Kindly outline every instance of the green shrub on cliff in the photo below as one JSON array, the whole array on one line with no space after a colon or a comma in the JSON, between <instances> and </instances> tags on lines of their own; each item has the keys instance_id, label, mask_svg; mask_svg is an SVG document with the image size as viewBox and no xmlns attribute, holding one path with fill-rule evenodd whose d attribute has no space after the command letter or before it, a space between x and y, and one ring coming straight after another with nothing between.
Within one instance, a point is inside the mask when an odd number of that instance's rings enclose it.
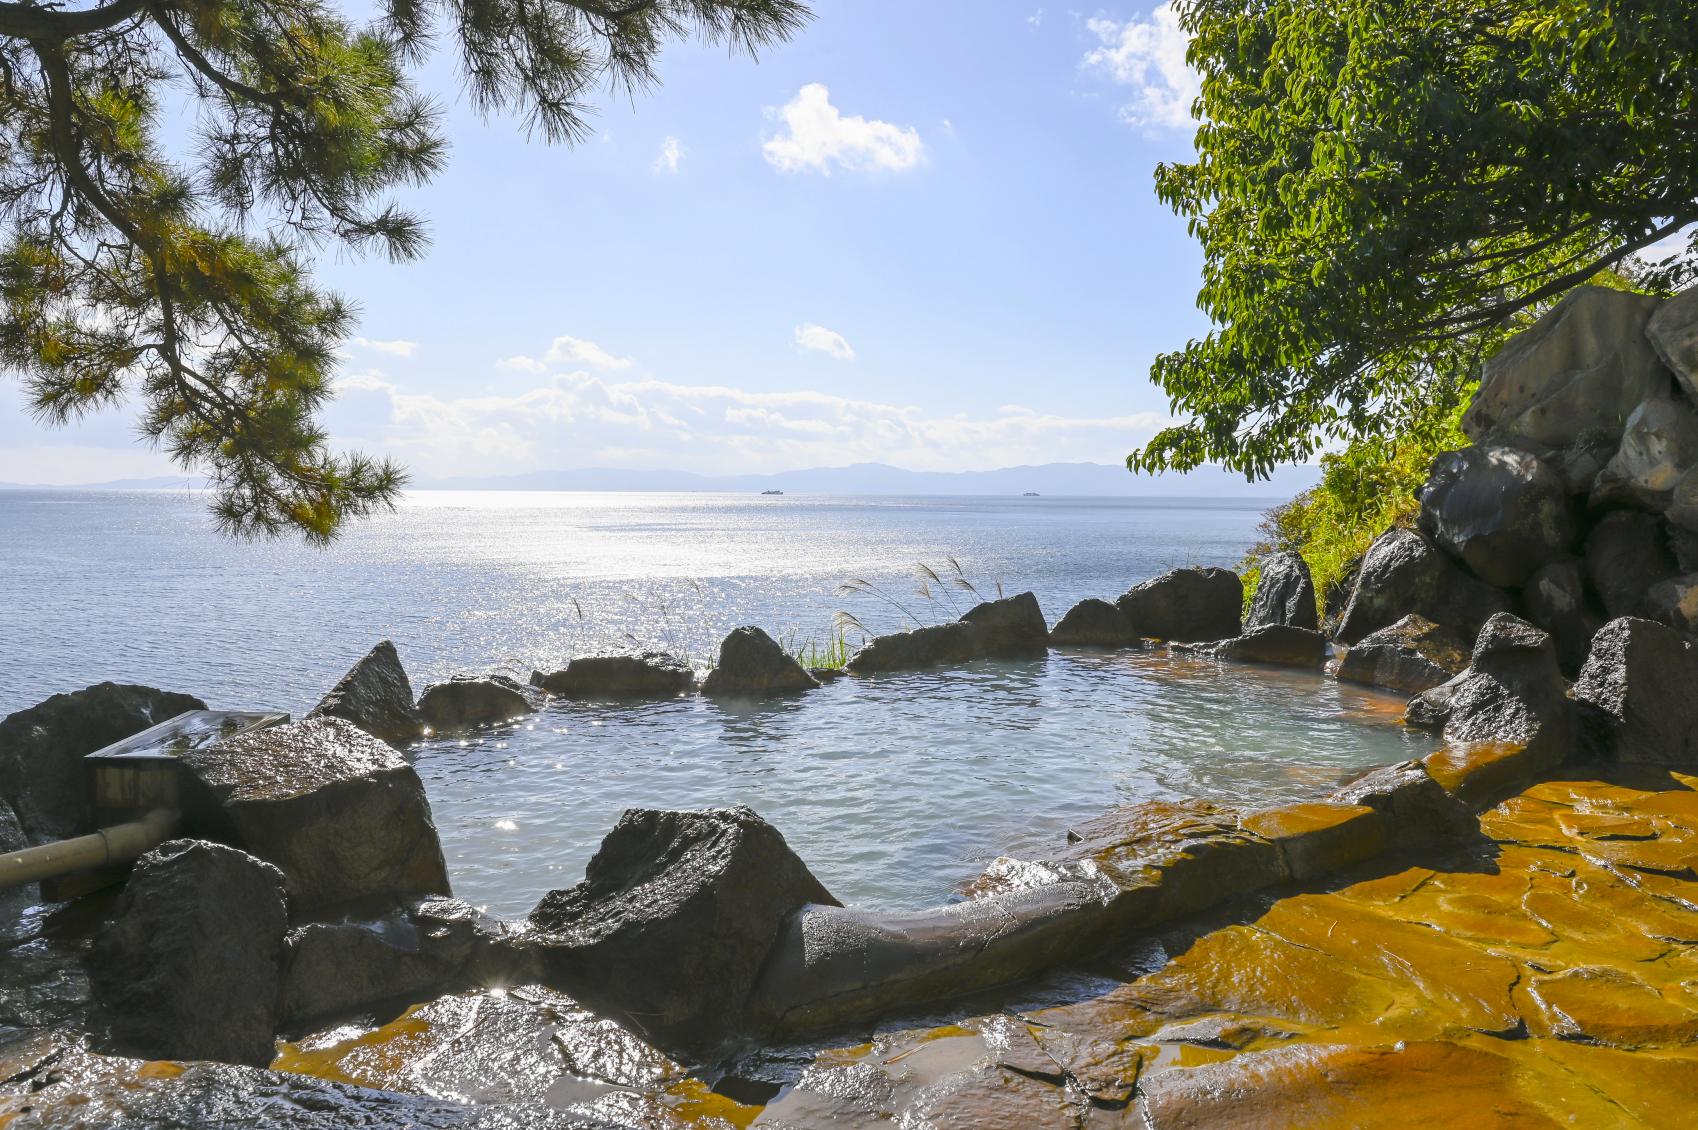
<instances>
[{"instance_id":1,"label":"green shrub on cliff","mask_svg":"<svg viewBox=\"0 0 1698 1130\"><path fill-rule=\"evenodd\" d=\"M1260 526L1264 537L1250 551L1240 569L1245 581L1247 608L1259 579L1258 559L1266 553L1281 550L1297 551L1309 566L1323 615L1326 592L1346 577L1373 540L1392 526L1413 524L1418 507L1416 492L1425 480L1436 455L1469 444L1459 427L1461 405L1391 439L1371 438L1358 440L1342 452L1323 456L1321 483L1268 512Z\"/></svg>"}]
</instances>

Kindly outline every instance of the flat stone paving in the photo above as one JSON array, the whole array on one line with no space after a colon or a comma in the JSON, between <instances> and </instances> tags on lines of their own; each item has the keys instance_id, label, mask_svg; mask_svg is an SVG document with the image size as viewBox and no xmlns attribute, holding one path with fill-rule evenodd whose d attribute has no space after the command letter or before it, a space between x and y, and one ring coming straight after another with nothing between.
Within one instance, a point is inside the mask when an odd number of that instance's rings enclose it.
<instances>
[{"instance_id":1,"label":"flat stone paving","mask_svg":"<svg viewBox=\"0 0 1698 1130\"><path fill-rule=\"evenodd\" d=\"M747 1063L742 1074L785 1086L764 1105L715 1092L623 1031L544 989L446 996L378 1029L338 1029L284 1048L273 1068L446 1100L544 1105L622 1124L663 1128L744 1126L1065 1127L1417 1127L1698 1127L1698 777L1667 773L1589 774L1534 785L1481 818L1493 844L1443 860L1377 861L1324 886L1269 897L1239 916L1154 939L1099 967L1071 971L955 1016L764 1054ZM92 1098L73 1076L10 1100L0 1086L0 1128L26 1100L36 1113Z\"/></svg>"}]
</instances>

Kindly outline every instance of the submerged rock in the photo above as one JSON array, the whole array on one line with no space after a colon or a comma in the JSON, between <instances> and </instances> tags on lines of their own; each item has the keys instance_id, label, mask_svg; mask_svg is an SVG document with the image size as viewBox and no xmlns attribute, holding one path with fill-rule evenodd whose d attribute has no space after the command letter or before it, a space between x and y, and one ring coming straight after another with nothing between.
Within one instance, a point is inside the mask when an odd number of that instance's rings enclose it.
<instances>
[{"instance_id":1,"label":"submerged rock","mask_svg":"<svg viewBox=\"0 0 1698 1130\"><path fill-rule=\"evenodd\" d=\"M819 683L803 667L763 630L753 625L734 629L721 644L717 665L702 683L702 693L710 697L731 698L757 698L796 693L817 687Z\"/></svg>"},{"instance_id":2,"label":"submerged rock","mask_svg":"<svg viewBox=\"0 0 1698 1130\"><path fill-rule=\"evenodd\" d=\"M1008 598L982 602L963 614L960 620L973 628L978 635L980 651L987 656L1003 656L1036 653L1047 648L1049 640L1047 624L1034 593L1027 591Z\"/></svg>"},{"instance_id":3,"label":"submerged rock","mask_svg":"<svg viewBox=\"0 0 1698 1130\"><path fill-rule=\"evenodd\" d=\"M1518 588L1538 567L1565 556L1573 549L1578 530L1575 509L1559 476L1531 454L1510 447L1481 445L1439 454L1421 492L1420 529L1463 562L1477 577L1500 587Z\"/></svg>"},{"instance_id":4,"label":"submerged rock","mask_svg":"<svg viewBox=\"0 0 1698 1130\"><path fill-rule=\"evenodd\" d=\"M1587 741L1593 751L1618 761L1698 765L1698 650L1671 628L1644 619L1622 618L1610 621L1594 637L1591 653L1575 684L1574 697L1585 712Z\"/></svg>"},{"instance_id":5,"label":"submerged rock","mask_svg":"<svg viewBox=\"0 0 1698 1130\"><path fill-rule=\"evenodd\" d=\"M549 984L623 1023L668 1053L707 1059L740 1029L748 996L786 916L808 904L838 905L775 829L747 808L740 807L696 812L627 809L588 864L583 883L547 894L530 915Z\"/></svg>"},{"instance_id":6,"label":"submerged rock","mask_svg":"<svg viewBox=\"0 0 1698 1130\"><path fill-rule=\"evenodd\" d=\"M1265 626L1282 625L1319 630L1315 589L1308 566L1299 553L1286 551L1266 555L1259 560L1259 581L1244 627L1246 633Z\"/></svg>"},{"instance_id":7,"label":"submerged rock","mask_svg":"<svg viewBox=\"0 0 1698 1130\"><path fill-rule=\"evenodd\" d=\"M532 683L553 695L577 699L660 699L676 697L692 690L695 682L694 672L686 662L671 653L646 651L636 654L620 654L578 657L570 661L566 668L546 675L533 675Z\"/></svg>"},{"instance_id":8,"label":"submerged rock","mask_svg":"<svg viewBox=\"0 0 1698 1130\"><path fill-rule=\"evenodd\" d=\"M1338 668L1337 677L1342 680L1381 687L1407 694L1417 694L1443 683L1467 667L1469 656L1468 646L1456 633L1419 615L1411 614L1391 625L1369 634L1349 648Z\"/></svg>"},{"instance_id":9,"label":"submerged rock","mask_svg":"<svg viewBox=\"0 0 1698 1130\"><path fill-rule=\"evenodd\" d=\"M1648 590L1654 585L1677 574L1678 566L1668 548L1662 524L1652 515L1616 511L1605 516L1588 535L1585 547L1585 565L1588 578L1601 599L1605 615L1614 618L1637 614Z\"/></svg>"},{"instance_id":10,"label":"submerged rock","mask_svg":"<svg viewBox=\"0 0 1698 1130\"><path fill-rule=\"evenodd\" d=\"M392 642L384 639L353 666L307 717L337 717L352 722L377 738L396 745L404 745L424 735L427 727L415 706L411 685Z\"/></svg>"},{"instance_id":11,"label":"submerged rock","mask_svg":"<svg viewBox=\"0 0 1698 1130\"><path fill-rule=\"evenodd\" d=\"M440 731L506 722L536 712L542 705L543 693L507 676L497 674L488 676L456 676L450 680L428 686L419 699L418 711L428 725Z\"/></svg>"},{"instance_id":12,"label":"submerged rock","mask_svg":"<svg viewBox=\"0 0 1698 1130\"><path fill-rule=\"evenodd\" d=\"M192 840L173 840L141 857L119 900L112 923L96 942L88 959L91 982L114 1049L150 1059L206 1059L263 1066L272 1060L286 920L282 874L276 868L232 847Z\"/></svg>"},{"instance_id":13,"label":"submerged rock","mask_svg":"<svg viewBox=\"0 0 1698 1130\"><path fill-rule=\"evenodd\" d=\"M972 660L983 655L981 634L973 625L959 621L877 636L850 658L848 670L856 674L869 674L913 669Z\"/></svg>"},{"instance_id":14,"label":"submerged rock","mask_svg":"<svg viewBox=\"0 0 1698 1130\"><path fill-rule=\"evenodd\" d=\"M1236 574L1223 568L1193 568L1173 569L1128 591L1116 601L1134 636L1154 638L1172 642L1193 642L1223 640L1240 635L1243 603L1242 585Z\"/></svg>"},{"instance_id":15,"label":"submerged rock","mask_svg":"<svg viewBox=\"0 0 1698 1130\"><path fill-rule=\"evenodd\" d=\"M1195 647L1197 652L1228 660L1299 667L1320 667L1325 660L1327 644L1324 636L1315 630L1280 624L1271 624L1249 630L1243 636Z\"/></svg>"},{"instance_id":16,"label":"submerged rock","mask_svg":"<svg viewBox=\"0 0 1698 1130\"><path fill-rule=\"evenodd\" d=\"M1050 633L1051 642L1059 646L1122 647L1136 643L1137 639L1124 615L1116 604L1096 598L1088 598L1073 605Z\"/></svg>"},{"instance_id":17,"label":"submerged rock","mask_svg":"<svg viewBox=\"0 0 1698 1130\"><path fill-rule=\"evenodd\" d=\"M1421 533L1412 529L1393 528L1377 539L1368 549L1349 602L1337 630L1337 638L1348 645L1415 613L1470 639L1492 614L1508 610L1509 599L1498 589L1466 573Z\"/></svg>"},{"instance_id":18,"label":"submerged rock","mask_svg":"<svg viewBox=\"0 0 1698 1130\"><path fill-rule=\"evenodd\" d=\"M391 747L340 718L314 718L253 732L184 755L185 827L198 828L210 837L233 842L283 870L293 912L300 918L362 899L450 893L442 852L421 781L412 766Z\"/></svg>"},{"instance_id":19,"label":"submerged rock","mask_svg":"<svg viewBox=\"0 0 1698 1130\"><path fill-rule=\"evenodd\" d=\"M14 814L18 831L32 844L79 835L93 830L83 756L185 712L206 708L201 699L146 687L105 682L71 693L58 694L0 720L0 802Z\"/></svg>"}]
</instances>

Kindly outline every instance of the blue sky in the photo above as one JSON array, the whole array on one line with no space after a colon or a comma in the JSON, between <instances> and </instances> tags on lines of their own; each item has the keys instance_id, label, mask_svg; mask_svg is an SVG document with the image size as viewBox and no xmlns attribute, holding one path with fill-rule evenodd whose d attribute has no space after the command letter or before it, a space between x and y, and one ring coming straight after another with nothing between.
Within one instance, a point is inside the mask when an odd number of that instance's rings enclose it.
<instances>
[{"instance_id":1,"label":"blue sky","mask_svg":"<svg viewBox=\"0 0 1698 1130\"><path fill-rule=\"evenodd\" d=\"M672 467L714 474L877 460L920 469L974 469L1053 460L1117 461L1166 419L1166 400L1146 379L1151 358L1207 328L1194 306L1199 258L1180 221L1153 197L1155 163L1189 156L1191 82L1170 11L1134 4L1083 12L988 0L818 0L816 20L795 40L753 61L694 44L674 44L661 60L662 88L633 100L603 97L594 138L574 148L543 146L510 120L484 121L463 102L448 58L428 63L423 81L447 100L452 163L435 182L402 198L429 216L434 243L424 261L400 265L326 255L321 279L359 302L364 313L328 423L338 444L397 456L426 476L597 466ZM163 457L134 444L126 415L111 413L68 430L44 431L21 415L9 382L0 403L0 480L73 482L167 471Z\"/></svg>"}]
</instances>

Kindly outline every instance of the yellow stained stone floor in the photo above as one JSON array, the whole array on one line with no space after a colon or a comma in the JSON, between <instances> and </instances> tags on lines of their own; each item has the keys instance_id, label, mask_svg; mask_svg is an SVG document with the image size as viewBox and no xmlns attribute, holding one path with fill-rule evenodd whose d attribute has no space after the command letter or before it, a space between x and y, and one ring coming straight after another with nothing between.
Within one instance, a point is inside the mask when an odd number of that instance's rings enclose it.
<instances>
[{"instance_id":1,"label":"yellow stained stone floor","mask_svg":"<svg viewBox=\"0 0 1698 1130\"><path fill-rule=\"evenodd\" d=\"M1698 777L1642 772L1629 776L1582 775L1533 785L1481 818L1490 844L1440 857L1382 858L1337 881L1271 897L1243 916L1163 936L1090 969L1067 971L942 1023L890 1023L848 1038L754 1056L740 1074L778 1089L762 1105L747 1081L720 1094L621 1030L545 989L463 994L425 1004L382 1028L333 1030L281 1049L277 1069L409 1093L470 1101L541 1103L631 1126L658 1127L1071 1127L1376 1128L1698 1128Z\"/></svg>"}]
</instances>

